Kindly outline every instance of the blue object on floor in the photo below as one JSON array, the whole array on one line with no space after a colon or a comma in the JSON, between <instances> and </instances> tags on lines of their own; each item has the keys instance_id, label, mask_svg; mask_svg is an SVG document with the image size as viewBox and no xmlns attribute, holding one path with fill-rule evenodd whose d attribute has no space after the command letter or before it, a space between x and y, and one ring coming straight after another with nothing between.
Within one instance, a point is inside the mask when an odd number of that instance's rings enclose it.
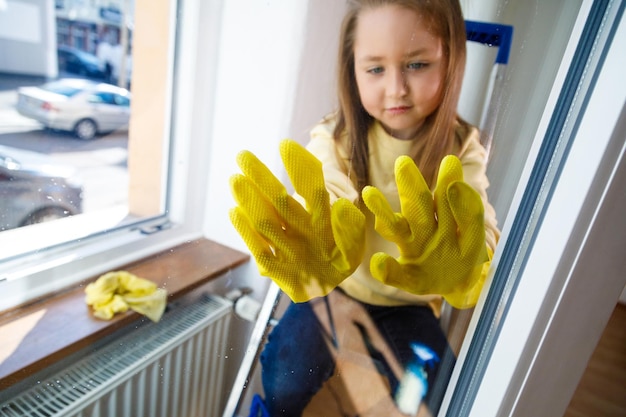
<instances>
[{"instance_id":1,"label":"blue object on floor","mask_svg":"<svg viewBox=\"0 0 626 417\"><path fill-rule=\"evenodd\" d=\"M262 399L259 394L254 394L250 408L250 412L248 417L270 417L268 412Z\"/></svg>"}]
</instances>

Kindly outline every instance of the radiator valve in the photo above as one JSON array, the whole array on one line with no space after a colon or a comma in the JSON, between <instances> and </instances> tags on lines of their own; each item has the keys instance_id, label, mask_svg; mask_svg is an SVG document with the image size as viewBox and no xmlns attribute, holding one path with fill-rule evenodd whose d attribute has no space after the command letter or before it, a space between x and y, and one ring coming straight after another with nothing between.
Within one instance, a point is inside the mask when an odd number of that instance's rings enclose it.
<instances>
[{"instance_id":1,"label":"radiator valve","mask_svg":"<svg viewBox=\"0 0 626 417\"><path fill-rule=\"evenodd\" d=\"M261 303L256 300L250 295L253 291L249 288L245 287L235 289L229 292L224 297L232 302L234 311L237 316L249 322L256 322L259 313L261 308Z\"/></svg>"}]
</instances>

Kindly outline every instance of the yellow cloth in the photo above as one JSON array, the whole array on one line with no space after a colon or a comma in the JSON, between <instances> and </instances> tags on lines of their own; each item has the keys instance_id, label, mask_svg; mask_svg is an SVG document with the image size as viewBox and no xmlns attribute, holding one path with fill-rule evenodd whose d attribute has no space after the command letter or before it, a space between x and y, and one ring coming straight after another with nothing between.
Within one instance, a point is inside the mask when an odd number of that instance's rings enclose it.
<instances>
[{"instance_id":1,"label":"yellow cloth","mask_svg":"<svg viewBox=\"0 0 626 417\"><path fill-rule=\"evenodd\" d=\"M306 208L288 194L285 188L266 166L249 151L240 152L237 161L243 173L233 175L230 184L237 206L230 211L230 220L247 245L255 259L261 274L270 278L295 302L304 302L316 297L325 296L353 272L361 262L363 254L365 216L355 205L346 199L339 199L331 205L328 191L326 190L320 161L293 140L283 140L280 145L281 157L295 190L304 200Z\"/></svg>"},{"instance_id":2,"label":"yellow cloth","mask_svg":"<svg viewBox=\"0 0 626 417\"><path fill-rule=\"evenodd\" d=\"M159 321L165 309L167 294L165 290L157 287L155 283L136 276L126 271L113 271L100 276L95 282L88 284L85 289L86 297L86 304L92 306L96 317L106 320L111 319L115 314L127 311L129 308L147 317L154 322Z\"/></svg>"}]
</instances>

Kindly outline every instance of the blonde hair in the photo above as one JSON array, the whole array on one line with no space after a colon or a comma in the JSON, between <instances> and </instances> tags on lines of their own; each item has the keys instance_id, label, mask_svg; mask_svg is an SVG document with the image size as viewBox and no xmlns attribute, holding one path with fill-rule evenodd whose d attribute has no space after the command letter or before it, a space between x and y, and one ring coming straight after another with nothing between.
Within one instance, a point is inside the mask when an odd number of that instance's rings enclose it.
<instances>
[{"instance_id":1,"label":"blonde hair","mask_svg":"<svg viewBox=\"0 0 626 417\"><path fill-rule=\"evenodd\" d=\"M430 22L429 30L442 41L446 65L441 102L437 109L427 118L425 125L425 145L420 156L412 155L428 183L433 185L439 165L444 156L452 152L455 139L455 126L458 121L466 125L457 115L457 108L466 60L466 36L464 19L458 0L348 0L348 10L344 18L341 30L338 63L338 100L337 123L333 134L337 142L343 134L347 134L351 155L351 169L356 187L360 190L368 183L368 156L369 152L367 139L368 131L374 120L365 110L360 101L354 69L354 36L359 16L363 10L389 5L396 5L419 13Z\"/></svg>"}]
</instances>

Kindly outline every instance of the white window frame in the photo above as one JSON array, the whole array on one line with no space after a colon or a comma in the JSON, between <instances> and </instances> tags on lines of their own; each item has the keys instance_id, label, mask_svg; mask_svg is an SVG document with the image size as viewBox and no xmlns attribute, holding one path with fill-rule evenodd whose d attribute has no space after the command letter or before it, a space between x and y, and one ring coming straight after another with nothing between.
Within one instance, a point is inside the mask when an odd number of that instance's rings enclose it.
<instances>
[{"instance_id":1,"label":"white window frame","mask_svg":"<svg viewBox=\"0 0 626 417\"><path fill-rule=\"evenodd\" d=\"M483 294L470 325L470 331L491 326L490 343L480 346L470 339L466 339L458 361L466 360L470 348L479 353L483 360L455 370L451 384L455 383L465 370L471 374L472 381L455 392L448 392L439 416L500 416L563 415L587 363L625 285L623 248L626 243L626 222L621 218L626 202L623 191L626 181L624 174L624 136L626 132L626 88L621 70L626 63L623 51L626 46L626 24L619 11L624 5L616 2L608 6L607 18L600 27L591 58L602 62L597 73L593 65L588 68L573 103L565 129L573 129L569 139L565 130L561 149L571 143L560 168L557 154L538 200L546 203L544 215L524 232L524 245L517 254L516 267L506 276L499 277L510 281L492 317L480 317L488 298L488 293ZM575 61L574 51L581 43L591 41L583 35L583 28L598 2L584 1L580 9L579 18L554 85L550 102L546 109L512 207L517 207L524 193L549 122L556 112L565 110L556 106L557 97L567 88L577 87L563 84L572 67L586 63ZM510 218L504 226L502 240L510 237L514 219ZM607 38L612 40L605 57L601 56ZM504 255L501 251L494 259L494 265L498 265ZM474 394L461 393L468 385L474 390ZM551 181L556 181L550 193Z\"/></svg>"}]
</instances>

